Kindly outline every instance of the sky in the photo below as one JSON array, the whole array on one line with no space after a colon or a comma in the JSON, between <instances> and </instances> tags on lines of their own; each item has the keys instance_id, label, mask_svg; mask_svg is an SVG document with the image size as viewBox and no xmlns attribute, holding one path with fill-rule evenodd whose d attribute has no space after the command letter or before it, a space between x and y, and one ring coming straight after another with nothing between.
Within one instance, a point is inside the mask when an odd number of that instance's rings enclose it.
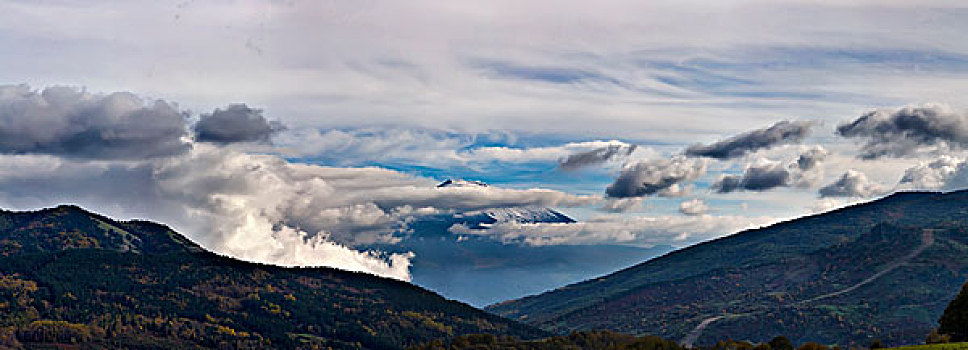
<instances>
[{"instance_id":1,"label":"sky","mask_svg":"<svg viewBox=\"0 0 968 350\"><path fill-rule=\"evenodd\" d=\"M364 250L360 246L394 243L416 217L502 208L552 207L578 220L572 224L500 223L485 229L451 228L455 236L489 237L509 245L613 245L682 247L751 228L877 198L902 190L956 190L968 187L968 100L967 8L958 1L595 1L407 1L58 1L0 1L0 208L23 210L71 203L121 219L138 218L165 222L209 249L243 259L285 265L323 265L408 280L413 254ZM490 186L436 188L445 178L483 181Z\"/></svg>"}]
</instances>

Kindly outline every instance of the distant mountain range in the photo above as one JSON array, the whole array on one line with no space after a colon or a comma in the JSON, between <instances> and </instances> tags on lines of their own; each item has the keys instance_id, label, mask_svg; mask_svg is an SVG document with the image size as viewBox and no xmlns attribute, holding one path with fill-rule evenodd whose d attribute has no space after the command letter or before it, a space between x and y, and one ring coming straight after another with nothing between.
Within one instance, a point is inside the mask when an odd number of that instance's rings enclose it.
<instances>
[{"instance_id":1,"label":"distant mountain range","mask_svg":"<svg viewBox=\"0 0 968 350\"><path fill-rule=\"evenodd\" d=\"M533 207L516 207L514 208L496 208L464 213L453 214L449 215L436 217L431 220L448 217L454 224L463 224L473 228L482 228L486 225L490 225L500 222L537 223L574 223L575 220L555 210L549 208ZM456 180L448 179L435 186L438 188L485 188L489 187L486 183L478 181Z\"/></svg>"},{"instance_id":2,"label":"distant mountain range","mask_svg":"<svg viewBox=\"0 0 968 350\"><path fill-rule=\"evenodd\" d=\"M489 333L531 338L545 336L546 332L481 311L404 282L327 268L285 268L239 261L208 252L163 225L141 221L118 222L71 205L33 212L0 212L0 348L77 348L182 349L206 348L353 349L399 349L434 339L472 333Z\"/></svg>"},{"instance_id":3,"label":"distant mountain range","mask_svg":"<svg viewBox=\"0 0 968 350\"><path fill-rule=\"evenodd\" d=\"M813 341L844 346L867 346L876 338L888 345L922 343L968 276L968 192L939 193L911 192L900 193L872 202L743 232L670 253L617 272L538 295L492 305L487 310L556 332L575 330L607 329L636 334L651 334L680 340L687 344L710 344L725 338L763 342L783 334L797 343Z\"/></svg>"},{"instance_id":4,"label":"distant mountain range","mask_svg":"<svg viewBox=\"0 0 968 350\"><path fill-rule=\"evenodd\" d=\"M364 248L393 252L415 252L411 271L413 282L448 297L464 301L476 306L482 306L509 299L542 292L564 285L603 275L673 250L669 245L646 248L612 245L582 245L536 246L512 242L502 242L490 237L453 234L449 229L455 225L463 225L477 230L501 222L532 223L574 223L573 219L553 209L538 207L488 209L480 211L423 216L408 224L406 233L400 237L400 242L386 245L371 245ZM446 179L436 187L489 187L484 182Z\"/></svg>"}]
</instances>

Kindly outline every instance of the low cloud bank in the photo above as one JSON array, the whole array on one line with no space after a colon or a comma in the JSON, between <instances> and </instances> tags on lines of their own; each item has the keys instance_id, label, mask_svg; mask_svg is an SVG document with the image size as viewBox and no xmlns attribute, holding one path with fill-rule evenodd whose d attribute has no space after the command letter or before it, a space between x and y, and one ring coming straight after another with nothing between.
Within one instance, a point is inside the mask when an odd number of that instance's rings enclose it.
<instances>
[{"instance_id":1,"label":"low cloud bank","mask_svg":"<svg viewBox=\"0 0 968 350\"><path fill-rule=\"evenodd\" d=\"M393 242L409 220L419 215L498 208L544 206L581 206L599 202L597 196L578 196L546 189L513 190L496 187L472 188L436 188L436 181L377 167L347 168L291 163L277 155L251 154L224 145L237 142L263 142L282 126L266 121L259 110L236 104L202 116L195 129L197 143L190 138L187 114L178 110L175 104L162 101L147 102L130 93L95 95L71 88L50 88L37 92L25 86L0 86L0 134L12 137L0 139L0 205L25 209L74 202L118 217L139 217L170 223L207 248L242 259L283 265L306 266L328 266L408 280L411 254L391 254L353 249L358 245L379 242Z\"/></svg>"},{"instance_id":2,"label":"low cloud bank","mask_svg":"<svg viewBox=\"0 0 968 350\"><path fill-rule=\"evenodd\" d=\"M700 216L671 216L637 217L605 216L570 224L548 223L499 223L484 229L471 229L457 224L450 229L453 234L487 236L496 238L506 243L526 244L535 246L552 245L616 244L648 247L659 245L669 245L681 247L712 239L744 229L756 227L773 221L773 218L731 216L719 216L704 215Z\"/></svg>"}]
</instances>

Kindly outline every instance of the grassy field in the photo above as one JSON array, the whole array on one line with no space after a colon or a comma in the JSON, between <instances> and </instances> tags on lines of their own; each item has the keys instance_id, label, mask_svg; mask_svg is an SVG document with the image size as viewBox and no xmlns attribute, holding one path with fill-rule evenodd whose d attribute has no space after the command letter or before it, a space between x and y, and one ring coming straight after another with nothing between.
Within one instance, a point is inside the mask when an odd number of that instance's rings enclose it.
<instances>
[{"instance_id":1,"label":"grassy field","mask_svg":"<svg viewBox=\"0 0 968 350\"><path fill-rule=\"evenodd\" d=\"M905 346L887 349L885 350L963 350L968 349L968 342L962 342L958 343L935 344L925 345L917 345Z\"/></svg>"}]
</instances>

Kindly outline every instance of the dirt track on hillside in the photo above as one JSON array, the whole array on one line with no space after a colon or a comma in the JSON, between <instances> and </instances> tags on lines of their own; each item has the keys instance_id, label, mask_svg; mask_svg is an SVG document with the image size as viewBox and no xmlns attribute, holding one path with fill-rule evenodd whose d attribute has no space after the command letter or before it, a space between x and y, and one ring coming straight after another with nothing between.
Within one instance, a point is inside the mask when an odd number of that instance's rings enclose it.
<instances>
[{"instance_id":1,"label":"dirt track on hillside","mask_svg":"<svg viewBox=\"0 0 968 350\"><path fill-rule=\"evenodd\" d=\"M833 292L795 303L794 305L806 304L817 301L849 293L874 281L908 262L922 253L935 242L934 233L935 229L924 229L922 232L922 244L913 251L901 258L890 263L886 267L865 279L849 287ZM728 317L734 317L750 315L751 314L726 314L707 318L701 321L699 325L687 334L680 342L683 347L691 348L698 339L702 332L710 325L715 322Z\"/></svg>"}]
</instances>

